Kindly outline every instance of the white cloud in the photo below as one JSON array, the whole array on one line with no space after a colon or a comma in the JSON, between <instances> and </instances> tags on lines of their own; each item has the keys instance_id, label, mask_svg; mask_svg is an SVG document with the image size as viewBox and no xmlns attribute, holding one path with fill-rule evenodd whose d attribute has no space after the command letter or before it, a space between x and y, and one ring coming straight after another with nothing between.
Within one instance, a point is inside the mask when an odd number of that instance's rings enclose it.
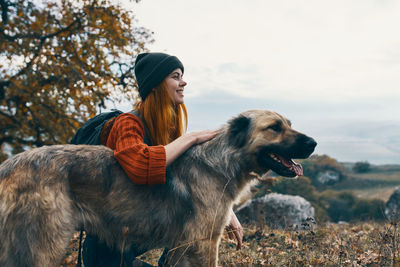
<instances>
[{"instance_id":1,"label":"white cloud","mask_svg":"<svg viewBox=\"0 0 400 267\"><path fill-rule=\"evenodd\" d=\"M356 128L361 124L392 121L396 125L400 125L400 35L397 30L400 23L400 1L352 0L321 1L317 0L304 1L296 0L271 1L261 0L240 1L202 0L150 0L135 4L129 3L140 24L154 31L156 42L149 47L154 51L162 51L179 56L185 66L186 100L192 116L191 129L216 127L234 115L248 108L269 108L289 116L302 129L316 132L321 141L320 150L326 154L336 153L341 146L330 141L333 125L349 122L348 128ZM384 153L400 153L389 149L387 144L383 145L375 130L370 139L360 138L360 132L343 134L339 126L333 131L338 138L351 138L345 148L354 144L352 151L371 152L366 159L381 158ZM353 152L349 157L360 160ZM346 152L338 155L346 157Z\"/></svg>"},{"instance_id":2,"label":"white cloud","mask_svg":"<svg viewBox=\"0 0 400 267\"><path fill-rule=\"evenodd\" d=\"M273 94L289 94L298 99L308 98L312 94L323 92L324 96L332 100L339 100L343 98L357 98L361 95L376 96L383 93L391 93L400 98L398 87L400 83L399 73L400 65L385 63L400 44L400 37L397 33L396 25L400 25L399 4L385 5L377 5L373 2L345 1L309 1L305 3L296 1L286 2L257 1L245 2L234 1L228 5L222 1L167 1L158 9L168 10L169 16L161 23L156 21L157 13L151 23L156 29L156 40L155 47L164 47L169 52L180 56L189 69L200 66L207 67L204 71L215 80L207 79L203 82L216 83L227 81L231 78L213 75L220 65L233 64L237 66L252 66L259 71L256 76L250 68L245 73L242 69L230 70L231 76L242 75L253 75L246 80L257 79L259 87L248 89L259 97L267 97ZM151 13L159 3L152 0L154 8L150 8ZM230 87L233 93L236 88ZM236 90L239 94L244 91Z\"/></svg>"},{"instance_id":3,"label":"white cloud","mask_svg":"<svg viewBox=\"0 0 400 267\"><path fill-rule=\"evenodd\" d=\"M380 164L399 163L400 161L399 153L395 153L384 146L371 142L367 142L357 139L354 140L340 140L325 142L320 143L316 150L316 154L327 154L325 153L320 153L324 151L330 151L329 156L337 159L340 161L368 161L374 164Z\"/></svg>"}]
</instances>

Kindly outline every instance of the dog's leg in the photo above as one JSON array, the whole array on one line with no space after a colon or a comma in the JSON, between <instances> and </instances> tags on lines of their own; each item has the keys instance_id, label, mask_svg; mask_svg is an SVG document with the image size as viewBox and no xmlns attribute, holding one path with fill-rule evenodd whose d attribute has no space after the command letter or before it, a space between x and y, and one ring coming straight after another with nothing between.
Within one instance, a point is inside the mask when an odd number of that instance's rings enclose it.
<instances>
[{"instance_id":1,"label":"dog's leg","mask_svg":"<svg viewBox=\"0 0 400 267\"><path fill-rule=\"evenodd\" d=\"M0 234L2 246L6 248L5 252L0 253L0 266L25 267L59 266L66 248L74 230L74 223L72 217L71 202L67 195L59 189L47 187L37 187L24 191L12 191L8 196L13 195L14 197L7 197L0 198L1 204L2 225L0 228Z\"/></svg>"},{"instance_id":2,"label":"dog's leg","mask_svg":"<svg viewBox=\"0 0 400 267\"><path fill-rule=\"evenodd\" d=\"M189 256L193 261L201 261L201 265L197 266L217 267L218 255L219 237L217 237L212 240L202 241L197 248L197 250L194 254ZM198 262L193 262L196 263Z\"/></svg>"},{"instance_id":3,"label":"dog's leg","mask_svg":"<svg viewBox=\"0 0 400 267\"><path fill-rule=\"evenodd\" d=\"M41 219L37 220L34 215L28 218L30 219L23 218L17 219L22 221L17 221L10 227L14 228L7 234L2 234L2 236L6 238L1 241L7 245L6 254L1 257L0 262L0 266L31 267L49 266L50 267L59 265L69 241L73 233L72 229L54 227L48 223Z\"/></svg>"},{"instance_id":4,"label":"dog's leg","mask_svg":"<svg viewBox=\"0 0 400 267\"><path fill-rule=\"evenodd\" d=\"M219 237L218 240L204 240L193 242L185 242L181 245L177 245L167 253L167 259L162 266L170 266L185 267L189 266L198 267L217 267Z\"/></svg>"},{"instance_id":5,"label":"dog's leg","mask_svg":"<svg viewBox=\"0 0 400 267\"><path fill-rule=\"evenodd\" d=\"M188 255L188 251L190 248L190 244L185 244L181 245L177 245L175 246L166 253L164 252L162 259L161 258L159 262L159 266L165 267L174 266L180 266L182 267L187 266L191 266L188 261L187 257Z\"/></svg>"}]
</instances>

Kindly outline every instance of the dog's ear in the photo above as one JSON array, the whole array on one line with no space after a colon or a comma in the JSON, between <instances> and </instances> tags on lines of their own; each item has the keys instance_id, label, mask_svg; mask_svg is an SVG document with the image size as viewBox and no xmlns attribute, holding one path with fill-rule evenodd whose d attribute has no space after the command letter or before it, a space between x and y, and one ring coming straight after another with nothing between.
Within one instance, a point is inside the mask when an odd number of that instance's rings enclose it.
<instances>
[{"instance_id":1,"label":"dog's ear","mask_svg":"<svg viewBox=\"0 0 400 267\"><path fill-rule=\"evenodd\" d=\"M229 143L239 148L243 146L244 146L248 139L250 131L251 119L248 117L241 115L239 115L239 116L233 119L229 122L230 127L229 128Z\"/></svg>"}]
</instances>

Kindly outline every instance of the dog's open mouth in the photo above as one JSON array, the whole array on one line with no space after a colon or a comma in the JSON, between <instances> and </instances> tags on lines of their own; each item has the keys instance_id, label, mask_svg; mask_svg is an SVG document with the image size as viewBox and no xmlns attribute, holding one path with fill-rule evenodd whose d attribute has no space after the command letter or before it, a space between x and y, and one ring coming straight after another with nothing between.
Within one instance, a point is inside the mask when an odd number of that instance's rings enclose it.
<instances>
[{"instance_id":1,"label":"dog's open mouth","mask_svg":"<svg viewBox=\"0 0 400 267\"><path fill-rule=\"evenodd\" d=\"M284 153L273 152L269 149L262 149L258 154L258 161L259 165L269 169L273 171L277 174L281 176L288 177L292 177L303 176L303 169L301 165L293 161L289 156L283 155Z\"/></svg>"},{"instance_id":2,"label":"dog's open mouth","mask_svg":"<svg viewBox=\"0 0 400 267\"><path fill-rule=\"evenodd\" d=\"M272 171L273 170L279 174L285 175L288 171L292 173L296 176L302 176L303 174L303 169L301 165L295 162L291 159L288 159L280 155L271 153L269 154L270 158L278 165L272 167ZM276 169L279 168L279 170Z\"/></svg>"}]
</instances>

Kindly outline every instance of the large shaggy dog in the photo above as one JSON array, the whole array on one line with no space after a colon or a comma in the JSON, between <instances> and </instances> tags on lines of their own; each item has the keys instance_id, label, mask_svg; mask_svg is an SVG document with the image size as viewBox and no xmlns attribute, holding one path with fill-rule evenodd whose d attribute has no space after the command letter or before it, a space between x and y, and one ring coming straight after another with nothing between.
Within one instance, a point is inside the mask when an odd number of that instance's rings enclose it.
<instances>
[{"instance_id":1,"label":"large shaggy dog","mask_svg":"<svg viewBox=\"0 0 400 267\"><path fill-rule=\"evenodd\" d=\"M130 181L114 158L112 150L102 146L70 145L47 146L19 154L0 165L0 266L16 267L35 266L57 266L65 253L65 249L74 231L83 227L90 233L96 234L109 245L127 251L133 244L139 251L162 247L171 248L167 258L171 266L217 266L218 245L228 218L229 211L238 195L254 177L250 172L262 174L271 169L282 176L292 177L302 174L301 166L293 162L290 158L307 158L314 150L316 143L313 139L292 129L289 121L281 115L270 111L252 110L243 113L229 122L213 140L191 148L171 165L171 174L165 185L149 186L135 185Z\"/></svg>"}]
</instances>

